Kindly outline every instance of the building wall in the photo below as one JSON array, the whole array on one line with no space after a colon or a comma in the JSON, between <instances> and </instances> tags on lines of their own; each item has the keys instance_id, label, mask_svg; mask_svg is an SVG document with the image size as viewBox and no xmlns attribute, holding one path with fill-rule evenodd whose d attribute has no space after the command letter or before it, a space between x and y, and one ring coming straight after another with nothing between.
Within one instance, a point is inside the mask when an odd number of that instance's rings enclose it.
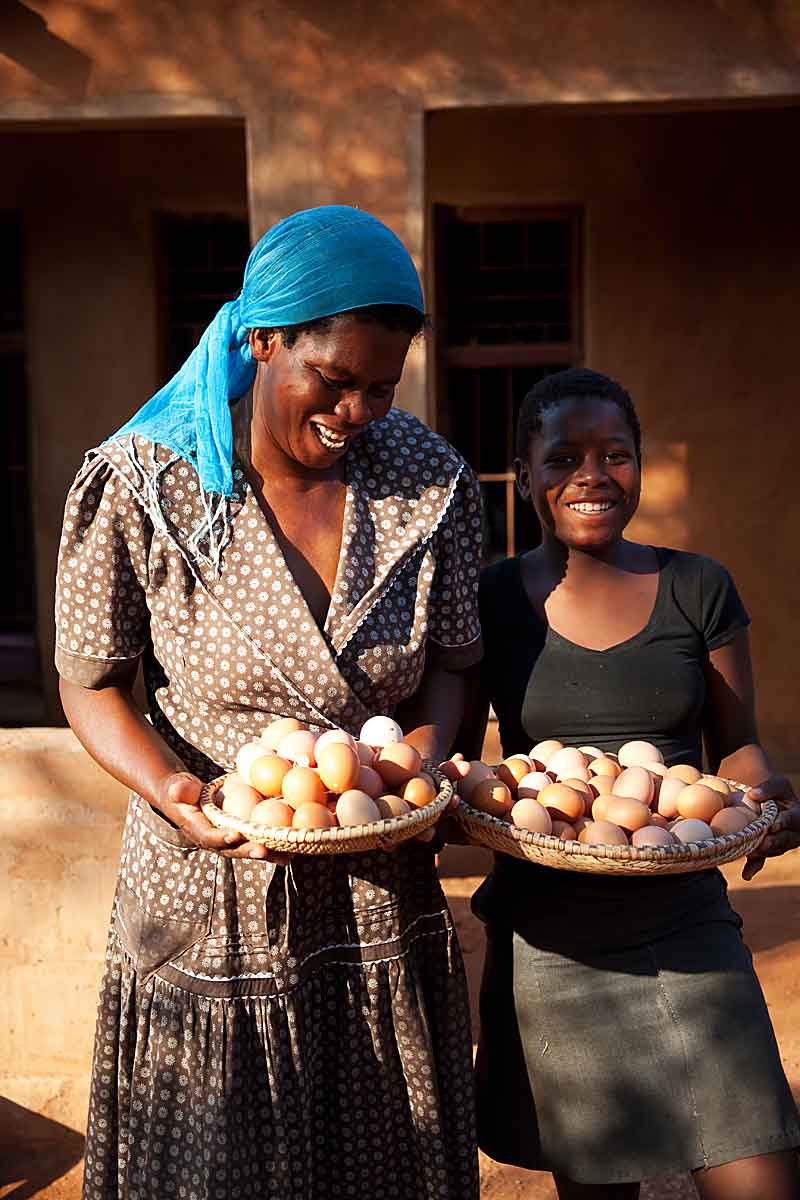
<instances>
[{"instance_id":1,"label":"building wall","mask_svg":"<svg viewBox=\"0 0 800 1200\"><path fill-rule=\"evenodd\" d=\"M800 770L793 708L800 654L791 583L800 519L800 502L791 480L800 423L793 368L800 306L800 229L796 204L800 167L785 148L800 141L800 108L755 111L606 115L494 109L440 112L429 115L426 160L429 205L576 204L584 209L584 363L618 378L633 393L644 432L645 470L642 509L630 533L658 544L675 545L717 557L731 570L753 619L752 633L762 735L783 769Z\"/></svg>"},{"instance_id":2,"label":"building wall","mask_svg":"<svg viewBox=\"0 0 800 1200\"><path fill-rule=\"evenodd\" d=\"M49 712L57 720L59 711L52 666L54 573L65 495L86 451L117 429L160 385L158 289L156 285L155 221L157 212L216 212L247 215L245 147L241 124L220 127L105 131L4 133L0 124L0 207L23 213L26 348L31 427L38 633Z\"/></svg>"}]
</instances>

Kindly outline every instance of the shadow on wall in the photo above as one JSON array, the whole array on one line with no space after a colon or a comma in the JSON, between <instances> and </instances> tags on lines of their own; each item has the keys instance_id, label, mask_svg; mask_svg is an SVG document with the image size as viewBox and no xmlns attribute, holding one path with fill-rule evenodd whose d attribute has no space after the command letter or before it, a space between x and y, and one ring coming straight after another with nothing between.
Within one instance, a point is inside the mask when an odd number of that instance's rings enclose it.
<instances>
[{"instance_id":1,"label":"shadow on wall","mask_svg":"<svg viewBox=\"0 0 800 1200\"><path fill-rule=\"evenodd\" d=\"M18 0L10 0L0 7L0 51L8 57L44 81L55 85L75 99L82 99L86 93L92 64L90 58L50 32L44 19Z\"/></svg>"},{"instance_id":2,"label":"shadow on wall","mask_svg":"<svg viewBox=\"0 0 800 1200\"><path fill-rule=\"evenodd\" d=\"M0 1184L5 1200L27 1200L57 1180L80 1161L84 1146L83 1136L59 1123L0 1097L0 1127L3 1131L3 1138L0 1144Z\"/></svg>"}]
</instances>

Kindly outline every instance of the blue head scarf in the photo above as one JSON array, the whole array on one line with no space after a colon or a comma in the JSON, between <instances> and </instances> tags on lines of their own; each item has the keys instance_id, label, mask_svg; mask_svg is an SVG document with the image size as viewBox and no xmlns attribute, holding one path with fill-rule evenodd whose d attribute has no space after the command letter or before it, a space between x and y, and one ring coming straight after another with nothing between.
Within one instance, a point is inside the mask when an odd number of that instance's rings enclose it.
<instances>
[{"instance_id":1,"label":"blue head scarf","mask_svg":"<svg viewBox=\"0 0 800 1200\"><path fill-rule=\"evenodd\" d=\"M230 497L233 486L232 469L233 437L229 403L245 394L252 384L256 370L248 342L248 330L296 325L330 315L379 304L404 305L425 312L419 277L406 248L390 229L366 212L347 206L331 205L296 212L267 231L248 256L240 297L223 305L180 370L113 437L136 433L171 449L197 467L202 491Z\"/></svg>"}]
</instances>

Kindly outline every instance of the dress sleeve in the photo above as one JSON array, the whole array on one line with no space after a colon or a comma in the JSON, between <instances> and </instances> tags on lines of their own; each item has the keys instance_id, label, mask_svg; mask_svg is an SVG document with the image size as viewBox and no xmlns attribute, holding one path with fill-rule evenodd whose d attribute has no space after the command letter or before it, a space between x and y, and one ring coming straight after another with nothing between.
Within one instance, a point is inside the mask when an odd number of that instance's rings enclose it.
<instances>
[{"instance_id":1,"label":"dress sleeve","mask_svg":"<svg viewBox=\"0 0 800 1200\"><path fill-rule=\"evenodd\" d=\"M740 630L746 628L751 622L731 577L725 568L713 560L705 557L702 561L701 574L701 610L703 634L708 650L713 650L730 642Z\"/></svg>"},{"instance_id":2,"label":"dress sleeve","mask_svg":"<svg viewBox=\"0 0 800 1200\"><path fill-rule=\"evenodd\" d=\"M429 600L427 646L427 660L452 671L463 670L480 661L483 652L478 607L478 591L481 551L481 498L478 482L473 472L465 466L460 475L450 504L434 539L435 570Z\"/></svg>"},{"instance_id":3,"label":"dress sleeve","mask_svg":"<svg viewBox=\"0 0 800 1200\"><path fill-rule=\"evenodd\" d=\"M96 689L128 677L130 664L139 660L149 636L149 616L146 599L148 553L152 528L137 498L126 483L104 458L89 455L68 494L60 545L56 583L56 669L65 680Z\"/></svg>"}]
</instances>

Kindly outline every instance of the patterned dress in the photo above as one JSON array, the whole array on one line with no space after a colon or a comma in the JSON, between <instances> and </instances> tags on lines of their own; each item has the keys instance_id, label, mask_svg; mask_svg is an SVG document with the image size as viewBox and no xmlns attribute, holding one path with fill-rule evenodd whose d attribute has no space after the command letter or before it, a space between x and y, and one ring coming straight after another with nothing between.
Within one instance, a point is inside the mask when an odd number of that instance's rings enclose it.
<instances>
[{"instance_id":1,"label":"patterned dress","mask_svg":"<svg viewBox=\"0 0 800 1200\"><path fill-rule=\"evenodd\" d=\"M428 845L413 841L394 852L293 859L288 868L199 850L136 794L129 803L99 1008L86 1148L84 1200L183 1198L187 1200L313 1200L380 1195L401 1200L467 1200L478 1195L468 1004L459 948ZM481 654L477 606L480 504L475 477L449 446L408 414L395 409L352 444L346 459L347 492L338 572L324 629L316 626L238 463L218 568L199 537L204 501L193 465L139 437L123 438L90 452L67 500L57 585L57 666L63 677L90 688L112 683L131 662L142 658L152 722L189 769L205 780L233 767L237 749L279 715L292 715L319 729L340 725L356 733L364 719L415 693L427 661L458 671L474 663Z\"/></svg>"}]
</instances>

